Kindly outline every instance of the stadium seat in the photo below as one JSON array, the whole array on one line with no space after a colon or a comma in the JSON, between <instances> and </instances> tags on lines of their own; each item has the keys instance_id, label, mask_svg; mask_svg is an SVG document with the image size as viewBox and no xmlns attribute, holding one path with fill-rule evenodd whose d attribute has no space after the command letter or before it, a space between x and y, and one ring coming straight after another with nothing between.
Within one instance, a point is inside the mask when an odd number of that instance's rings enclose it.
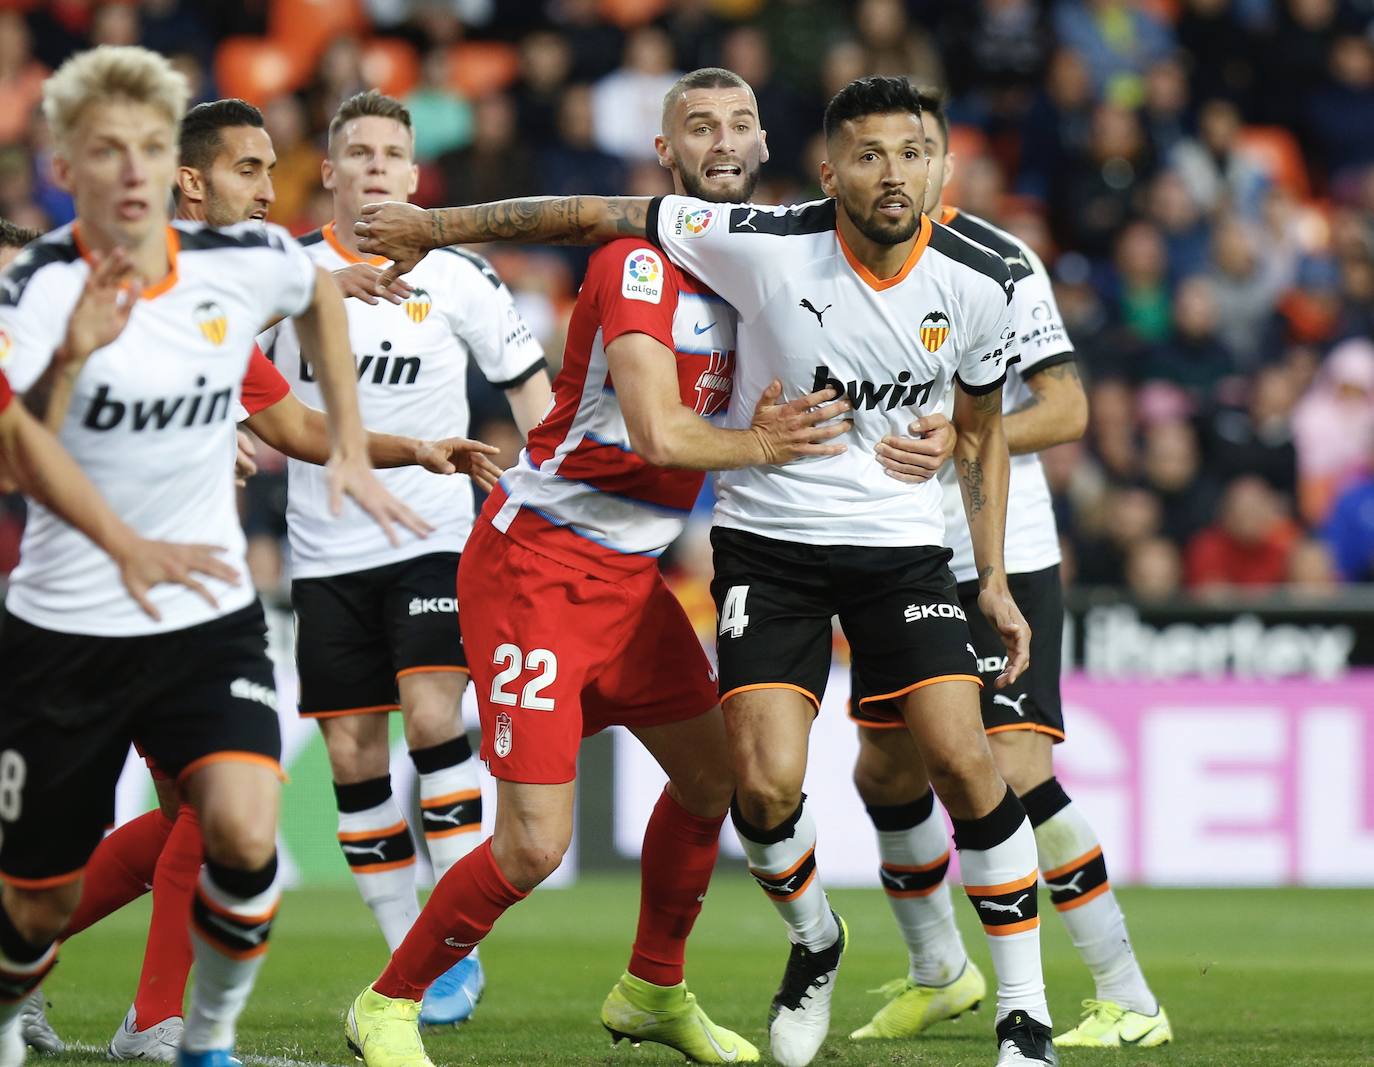
<instances>
[{"instance_id":1,"label":"stadium seat","mask_svg":"<svg viewBox=\"0 0 1374 1067\"><path fill-rule=\"evenodd\" d=\"M228 97L238 97L260 106L285 92L295 91L304 81L307 66L300 61L299 54L270 39L246 36L226 38L217 48L215 58L215 77L221 92Z\"/></svg>"},{"instance_id":2,"label":"stadium seat","mask_svg":"<svg viewBox=\"0 0 1374 1067\"><path fill-rule=\"evenodd\" d=\"M301 53L308 63L313 63L330 41L339 36L366 32L368 24L361 0L272 0L268 23L270 37Z\"/></svg>"},{"instance_id":3,"label":"stadium seat","mask_svg":"<svg viewBox=\"0 0 1374 1067\"><path fill-rule=\"evenodd\" d=\"M1240 133L1239 150L1257 164L1273 182L1300 199L1306 199L1310 196L1311 185L1300 147L1292 133L1282 127L1272 126L1247 126Z\"/></svg>"},{"instance_id":4,"label":"stadium seat","mask_svg":"<svg viewBox=\"0 0 1374 1067\"><path fill-rule=\"evenodd\" d=\"M497 42L478 41L454 45L449 52L449 84L453 89L469 99L476 99L509 86L518 76L520 63L518 51L514 46Z\"/></svg>"},{"instance_id":5,"label":"stadium seat","mask_svg":"<svg viewBox=\"0 0 1374 1067\"><path fill-rule=\"evenodd\" d=\"M599 11L601 17L625 29L639 26L649 23L663 14L669 5L667 0L600 0Z\"/></svg>"},{"instance_id":6,"label":"stadium seat","mask_svg":"<svg viewBox=\"0 0 1374 1067\"><path fill-rule=\"evenodd\" d=\"M420 60L413 46L402 40L394 38L373 38L363 43L361 61L363 74L367 84L374 86L387 95L399 98L409 93L420 80Z\"/></svg>"}]
</instances>

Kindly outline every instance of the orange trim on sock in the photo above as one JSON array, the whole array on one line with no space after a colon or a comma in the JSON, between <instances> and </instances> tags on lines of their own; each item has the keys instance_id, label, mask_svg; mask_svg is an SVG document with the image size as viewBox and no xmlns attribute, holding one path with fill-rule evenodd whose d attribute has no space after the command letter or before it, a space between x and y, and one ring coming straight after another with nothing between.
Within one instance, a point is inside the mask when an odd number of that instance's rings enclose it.
<instances>
[{"instance_id":1,"label":"orange trim on sock","mask_svg":"<svg viewBox=\"0 0 1374 1067\"><path fill-rule=\"evenodd\" d=\"M461 673L470 676L471 672L467 667L448 665L430 665L426 666L418 666L404 669L396 673L397 680L410 675L425 673Z\"/></svg>"},{"instance_id":2,"label":"orange trim on sock","mask_svg":"<svg viewBox=\"0 0 1374 1067\"><path fill-rule=\"evenodd\" d=\"M83 876L84 866L73 871L62 874L40 878L24 878L0 872L0 880L19 889L32 890L38 890L70 884Z\"/></svg>"},{"instance_id":3,"label":"orange trim on sock","mask_svg":"<svg viewBox=\"0 0 1374 1067\"><path fill-rule=\"evenodd\" d=\"M214 901L204 891L202 887L197 886L196 894L203 904L210 910L223 917L246 924L257 925L267 922L273 919L277 913L280 901L274 903L268 912L252 916L246 916L225 908Z\"/></svg>"},{"instance_id":4,"label":"orange trim on sock","mask_svg":"<svg viewBox=\"0 0 1374 1067\"><path fill-rule=\"evenodd\" d=\"M1008 936L1037 928L1039 924L1039 916L1017 923L998 926L984 925L985 932L990 936Z\"/></svg>"},{"instance_id":5,"label":"orange trim on sock","mask_svg":"<svg viewBox=\"0 0 1374 1067\"><path fill-rule=\"evenodd\" d=\"M1034 871L1020 879L1010 882L992 886L965 885L965 892L970 896L996 896L1010 893L1035 886L1039 876L1038 871Z\"/></svg>"},{"instance_id":6,"label":"orange trim on sock","mask_svg":"<svg viewBox=\"0 0 1374 1067\"><path fill-rule=\"evenodd\" d=\"M193 761L181 770L176 779L178 785L186 781L189 776L209 765L222 762L240 762L259 765L271 770L281 782L287 780L286 774L278 761L259 753L243 751L229 750L209 754Z\"/></svg>"},{"instance_id":7,"label":"orange trim on sock","mask_svg":"<svg viewBox=\"0 0 1374 1067\"><path fill-rule=\"evenodd\" d=\"M268 947L266 942L252 949L239 951L229 949L219 940L213 932L205 929L197 922L193 920L193 924L204 940L211 945L214 951L225 957L238 961L253 959L265 953Z\"/></svg>"},{"instance_id":8,"label":"orange trim on sock","mask_svg":"<svg viewBox=\"0 0 1374 1067\"><path fill-rule=\"evenodd\" d=\"M396 861L389 861L350 868L351 874L369 874L382 873L414 865L417 860L412 856L405 859Z\"/></svg>"},{"instance_id":9,"label":"orange trim on sock","mask_svg":"<svg viewBox=\"0 0 1374 1067\"><path fill-rule=\"evenodd\" d=\"M459 803L463 801L481 798L480 789L470 789L427 799L421 799L421 807L426 808Z\"/></svg>"},{"instance_id":10,"label":"orange trim on sock","mask_svg":"<svg viewBox=\"0 0 1374 1067\"><path fill-rule=\"evenodd\" d=\"M424 835L427 840L434 839L441 839L460 834L465 833L479 832L481 828L481 823L470 823L439 831L430 832L426 831Z\"/></svg>"},{"instance_id":11,"label":"orange trim on sock","mask_svg":"<svg viewBox=\"0 0 1374 1067\"><path fill-rule=\"evenodd\" d=\"M897 691L861 698L859 706L874 702L898 698L930 685L950 681L969 681L981 688L983 683L981 678L975 675L953 674L933 677L912 684Z\"/></svg>"},{"instance_id":12,"label":"orange trim on sock","mask_svg":"<svg viewBox=\"0 0 1374 1067\"><path fill-rule=\"evenodd\" d=\"M389 827L374 831L356 831L338 832L337 839L341 842L353 842L367 840L374 838L387 837L406 832L408 828L404 821L400 821Z\"/></svg>"},{"instance_id":13,"label":"orange trim on sock","mask_svg":"<svg viewBox=\"0 0 1374 1067\"><path fill-rule=\"evenodd\" d=\"M1088 852L1064 865L1048 871L1043 872L1043 877L1047 881L1058 879L1102 855L1101 845L1095 847Z\"/></svg>"},{"instance_id":14,"label":"orange trim on sock","mask_svg":"<svg viewBox=\"0 0 1374 1067\"><path fill-rule=\"evenodd\" d=\"M362 714L385 713L400 711L402 707L398 704L385 704L347 709L317 712L300 710L297 714L303 718L320 719Z\"/></svg>"},{"instance_id":15,"label":"orange trim on sock","mask_svg":"<svg viewBox=\"0 0 1374 1067\"><path fill-rule=\"evenodd\" d=\"M801 686L784 682L768 682L766 683L756 683L737 687L722 695L719 702L723 705L725 701L732 697L746 692L773 689L780 689L794 691L804 696L814 704L818 714L822 703L817 696Z\"/></svg>"},{"instance_id":16,"label":"orange trim on sock","mask_svg":"<svg viewBox=\"0 0 1374 1067\"><path fill-rule=\"evenodd\" d=\"M886 863L880 864L883 868L904 873L921 873L933 870L949 861L951 857L951 853L948 849L940 858L928 864L916 866L899 865Z\"/></svg>"},{"instance_id":17,"label":"orange trim on sock","mask_svg":"<svg viewBox=\"0 0 1374 1067\"><path fill-rule=\"evenodd\" d=\"M1100 885L1073 899L1063 904L1054 904L1055 908L1062 913L1079 907L1095 899L1110 890L1110 882L1105 882Z\"/></svg>"},{"instance_id":18,"label":"orange trim on sock","mask_svg":"<svg viewBox=\"0 0 1374 1067\"><path fill-rule=\"evenodd\" d=\"M985 729L985 734L990 735L1007 732L1020 731L1043 733L1062 741L1066 740L1066 735L1061 731L1039 723L1011 723Z\"/></svg>"},{"instance_id":19,"label":"orange trim on sock","mask_svg":"<svg viewBox=\"0 0 1374 1067\"><path fill-rule=\"evenodd\" d=\"M796 899L805 892L816 879L816 873L813 869L813 871L799 888L792 893L784 897L779 897L765 891L767 896L773 901L782 902L790 902Z\"/></svg>"},{"instance_id":20,"label":"orange trim on sock","mask_svg":"<svg viewBox=\"0 0 1374 1067\"><path fill-rule=\"evenodd\" d=\"M771 880L788 878L803 866L809 858L814 856L814 846L806 852L793 866L784 871L774 874L750 868L750 873L757 877Z\"/></svg>"}]
</instances>

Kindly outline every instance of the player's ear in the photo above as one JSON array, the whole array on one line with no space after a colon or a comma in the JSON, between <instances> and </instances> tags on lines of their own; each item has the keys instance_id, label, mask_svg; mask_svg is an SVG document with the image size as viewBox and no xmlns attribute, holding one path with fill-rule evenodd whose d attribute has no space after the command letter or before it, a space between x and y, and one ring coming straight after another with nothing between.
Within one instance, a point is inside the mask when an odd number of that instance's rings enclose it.
<instances>
[{"instance_id":1,"label":"player's ear","mask_svg":"<svg viewBox=\"0 0 1374 1067\"><path fill-rule=\"evenodd\" d=\"M955 158L954 154L947 151L944 157L942 180L942 185L947 185L953 180L954 172L954 164Z\"/></svg>"},{"instance_id":2,"label":"player's ear","mask_svg":"<svg viewBox=\"0 0 1374 1067\"><path fill-rule=\"evenodd\" d=\"M418 164L412 164L410 171L410 178L408 186L408 194L413 195L416 191L418 187L419 171Z\"/></svg>"},{"instance_id":3,"label":"player's ear","mask_svg":"<svg viewBox=\"0 0 1374 1067\"><path fill-rule=\"evenodd\" d=\"M769 159L769 152L767 142L767 130L760 129L759 133L760 151L760 163L766 163Z\"/></svg>"},{"instance_id":4,"label":"player's ear","mask_svg":"<svg viewBox=\"0 0 1374 1067\"><path fill-rule=\"evenodd\" d=\"M327 155L322 161L321 165L322 183L323 187L327 190L333 190L334 186L334 168L330 158Z\"/></svg>"},{"instance_id":5,"label":"player's ear","mask_svg":"<svg viewBox=\"0 0 1374 1067\"><path fill-rule=\"evenodd\" d=\"M655 136L654 143L659 165L665 169L672 170L675 162L670 142L661 134Z\"/></svg>"},{"instance_id":6,"label":"player's ear","mask_svg":"<svg viewBox=\"0 0 1374 1067\"><path fill-rule=\"evenodd\" d=\"M198 169L186 166L179 166L176 175L177 186L182 198L195 203L203 202L205 198L204 189L204 184Z\"/></svg>"},{"instance_id":7,"label":"player's ear","mask_svg":"<svg viewBox=\"0 0 1374 1067\"><path fill-rule=\"evenodd\" d=\"M51 171L56 184L64 191L70 194L74 192L72 177L72 168L69 160L63 153L59 152L53 156L51 163Z\"/></svg>"},{"instance_id":8,"label":"player's ear","mask_svg":"<svg viewBox=\"0 0 1374 1067\"><path fill-rule=\"evenodd\" d=\"M822 190L827 197L838 197L837 190L835 184L835 172L828 160L823 160L820 165L820 181Z\"/></svg>"}]
</instances>

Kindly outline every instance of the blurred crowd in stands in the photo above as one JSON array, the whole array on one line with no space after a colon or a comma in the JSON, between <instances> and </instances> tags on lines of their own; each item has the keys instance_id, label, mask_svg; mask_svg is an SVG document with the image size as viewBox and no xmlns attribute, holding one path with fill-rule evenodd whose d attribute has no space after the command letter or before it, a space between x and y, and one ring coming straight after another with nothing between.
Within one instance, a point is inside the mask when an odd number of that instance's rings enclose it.
<instances>
[{"instance_id":1,"label":"blurred crowd in stands","mask_svg":"<svg viewBox=\"0 0 1374 1067\"><path fill-rule=\"evenodd\" d=\"M652 154L662 95L679 72L710 64L733 68L755 87L771 153L756 200L783 204L816 197L822 108L831 93L863 73L900 74L949 89L958 180L945 199L1023 236L1049 265L1092 401L1087 437L1045 455L1063 534L1067 579L1082 585L1125 587L1144 597L1289 588L1315 594L1374 574L1374 0L412 0L144 0L134 3L0 1L0 215L43 229L68 221L72 207L47 174L51 145L36 107L42 77L72 51L98 42L141 43L175 57L202 99L238 94L263 106L278 156L273 220L301 233L329 219L330 200L318 187L324 128L339 99L372 84L403 98L416 117L421 204L463 204L527 194L662 193L671 187ZM575 250L489 250L555 365L585 253ZM475 381L473 432L513 453L520 444L499 396ZM280 534L281 483L268 473L248 496L249 526L268 545ZM710 565L698 531L674 556L688 573ZM14 506L0 529L0 566L14 562Z\"/></svg>"}]
</instances>

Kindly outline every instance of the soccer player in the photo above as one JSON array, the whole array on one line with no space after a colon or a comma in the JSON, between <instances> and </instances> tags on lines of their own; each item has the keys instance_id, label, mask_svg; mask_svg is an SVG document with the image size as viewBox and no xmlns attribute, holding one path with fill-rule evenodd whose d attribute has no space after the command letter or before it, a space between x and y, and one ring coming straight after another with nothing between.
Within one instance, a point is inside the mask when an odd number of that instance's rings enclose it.
<instances>
[{"instance_id":1,"label":"soccer player","mask_svg":"<svg viewBox=\"0 0 1374 1067\"><path fill-rule=\"evenodd\" d=\"M869 711L905 722L954 821L968 895L985 928L999 979L997 1034L999 1064L1055 1063L1040 964L1034 836L1020 801L996 772L979 717L977 664L943 547L938 485L905 486L874 460L877 443L904 428L914 409L933 408L955 381L956 460L979 573L979 606L1008 648L998 687L1016 680L1027 665L1029 630L1008 590L1002 547L1009 460L1002 428L1000 387L1017 346L1009 306L1014 287L1006 264L921 213L927 176L919 97L904 79L868 78L847 85L826 109L827 161L820 176L829 200L789 209L712 205L689 199L553 198L417 212L400 205L369 205L361 229L364 250L392 255L401 274L430 246L452 240L598 241L647 233L674 260L732 303L740 315L740 362L728 423L739 427L767 382L780 377L791 393L839 386L854 405L855 444L842 456L722 474L714 534L721 684L738 788L733 816L752 869L787 922L794 949L773 1006L770 1034L774 1057L787 1064L810 1063L828 1030L830 998L845 936L816 878L815 830L800 793L809 727L829 671L829 618L838 613L849 632Z\"/></svg>"},{"instance_id":2,"label":"soccer player","mask_svg":"<svg viewBox=\"0 0 1374 1067\"><path fill-rule=\"evenodd\" d=\"M37 241L16 259L4 278L0 323L8 342L7 373L39 411L69 362L81 367L60 438L121 516L143 535L174 531L224 540L227 564L242 566L243 549L227 459L233 435L230 412L260 323L282 314L298 316L327 388L336 504L349 497L381 523L425 532L426 526L382 488L365 465L343 311L336 288L282 231L212 231L168 224L167 205L187 84L164 59L143 49L102 47L69 59L44 86L44 110L56 141L55 172L76 201L77 221ZM210 578L202 591L212 603L176 590L151 592L152 622L123 605L116 574L84 539L39 505L28 517L20 566L12 576L0 649L3 844L0 848L0 968L9 1004L0 1009L0 1064L17 1064L24 1056L15 1003L39 985L79 896L83 867L109 819L114 786L132 738L176 780L200 816L207 854L191 915L197 976L180 1053L185 1064L227 1064L236 1022L264 955L279 892L275 852L280 740L262 614L251 589Z\"/></svg>"},{"instance_id":3,"label":"soccer player","mask_svg":"<svg viewBox=\"0 0 1374 1067\"><path fill-rule=\"evenodd\" d=\"M484 757L499 783L495 836L448 872L382 976L356 999L346 1023L347 1038L372 1067L418 1067L428 1063L414 1025L416 1002L432 979L479 943L499 917L557 868L570 839L579 739L612 724L625 724L656 758L670 779L644 834L640 923L628 967L603 1004L600 1019L616 1040L659 1041L702 1063L755 1062L758 1050L708 1018L684 983L684 946L707 891L733 784L713 674L684 613L656 570L655 558L678 535L702 483L701 471L835 453L843 425L814 428L846 407L841 403L810 410L825 392L782 406L769 389L740 430L719 429L706 419L724 408L731 389L735 326L733 309L642 239L617 242L593 255L573 316L552 412L530 436L529 446L486 505L459 568L463 629L482 717ZM748 196L767 151L752 92L736 75L703 70L682 79L666 99L659 150L678 187L732 197Z\"/></svg>"},{"instance_id":4,"label":"soccer player","mask_svg":"<svg viewBox=\"0 0 1374 1067\"><path fill-rule=\"evenodd\" d=\"M1021 798L1035 834L1040 868L1052 899L1097 986L1081 1024L1054 1039L1065 1047L1152 1047L1171 1041L1170 1025L1136 961L1120 908L1110 888L1103 852L1091 825L1054 776L1052 747L1065 738L1059 683L1063 606L1057 529L1038 451L1080 437L1087 423L1087 402L1044 264L1024 242L978 218L941 203L955 162L948 151L948 120L941 99L926 96L924 132L931 173L924 210L957 233L996 253L1009 266L1016 288L1013 304L1021 361L1009 371L1002 404L1011 462L1006 542L1009 588L1032 624L1031 666L1019 679L1000 691L987 684L981 691L983 724L1000 773ZM861 741L854 779L875 827L881 862L880 877L910 956L909 974L885 987L891 999L868 1024L851 1034L854 1039L907 1037L970 1009L985 996L985 981L964 950L944 880L949 854L945 830L912 736L867 713L858 699L851 702ZM953 502L954 472L948 465L940 474L945 491L945 529L962 608L967 614L982 677L990 683L1004 667L1000 638L977 613L978 582L968 525Z\"/></svg>"},{"instance_id":5,"label":"soccer player","mask_svg":"<svg viewBox=\"0 0 1374 1067\"><path fill-rule=\"evenodd\" d=\"M393 547L364 522L331 520L323 471L293 459L289 467L287 520L292 550L292 603L296 618L301 714L318 722L328 749L339 816L338 840L363 898L376 918L390 951L399 945L418 914L412 834L391 791L388 712L401 710L409 752L418 774L422 830L438 879L479 843L482 811L476 762L461 721L460 703L468 675L454 599L459 559L472 524L472 493L464 480L446 480L416 468L385 472L382 482L437 528L429 539L410 538ZM429 256L409 276L411 291L402 303L348 301L348 315L364 422L381 431L417 430L435 437L465 433L468 419L466 379L470 362L507 395L520 432L527 433L548 410L551 393L543 352L517 310L510 292L483 258L461 249L444 248ZM344 100L332 118L322 180L333 195L334 220L301 241L314 262L333 272L362 262L353 230L363 203L375 198L403 200L415 191L418 179L410 114L399 102L374 90ZM429 987L420 1019L428 1025L457 1023L470 1015L484 987L480 962L475 952ZM317 404L318 386L289 326L275 340L274 360L303 402Z\"/></svg>"}]
</instances>

